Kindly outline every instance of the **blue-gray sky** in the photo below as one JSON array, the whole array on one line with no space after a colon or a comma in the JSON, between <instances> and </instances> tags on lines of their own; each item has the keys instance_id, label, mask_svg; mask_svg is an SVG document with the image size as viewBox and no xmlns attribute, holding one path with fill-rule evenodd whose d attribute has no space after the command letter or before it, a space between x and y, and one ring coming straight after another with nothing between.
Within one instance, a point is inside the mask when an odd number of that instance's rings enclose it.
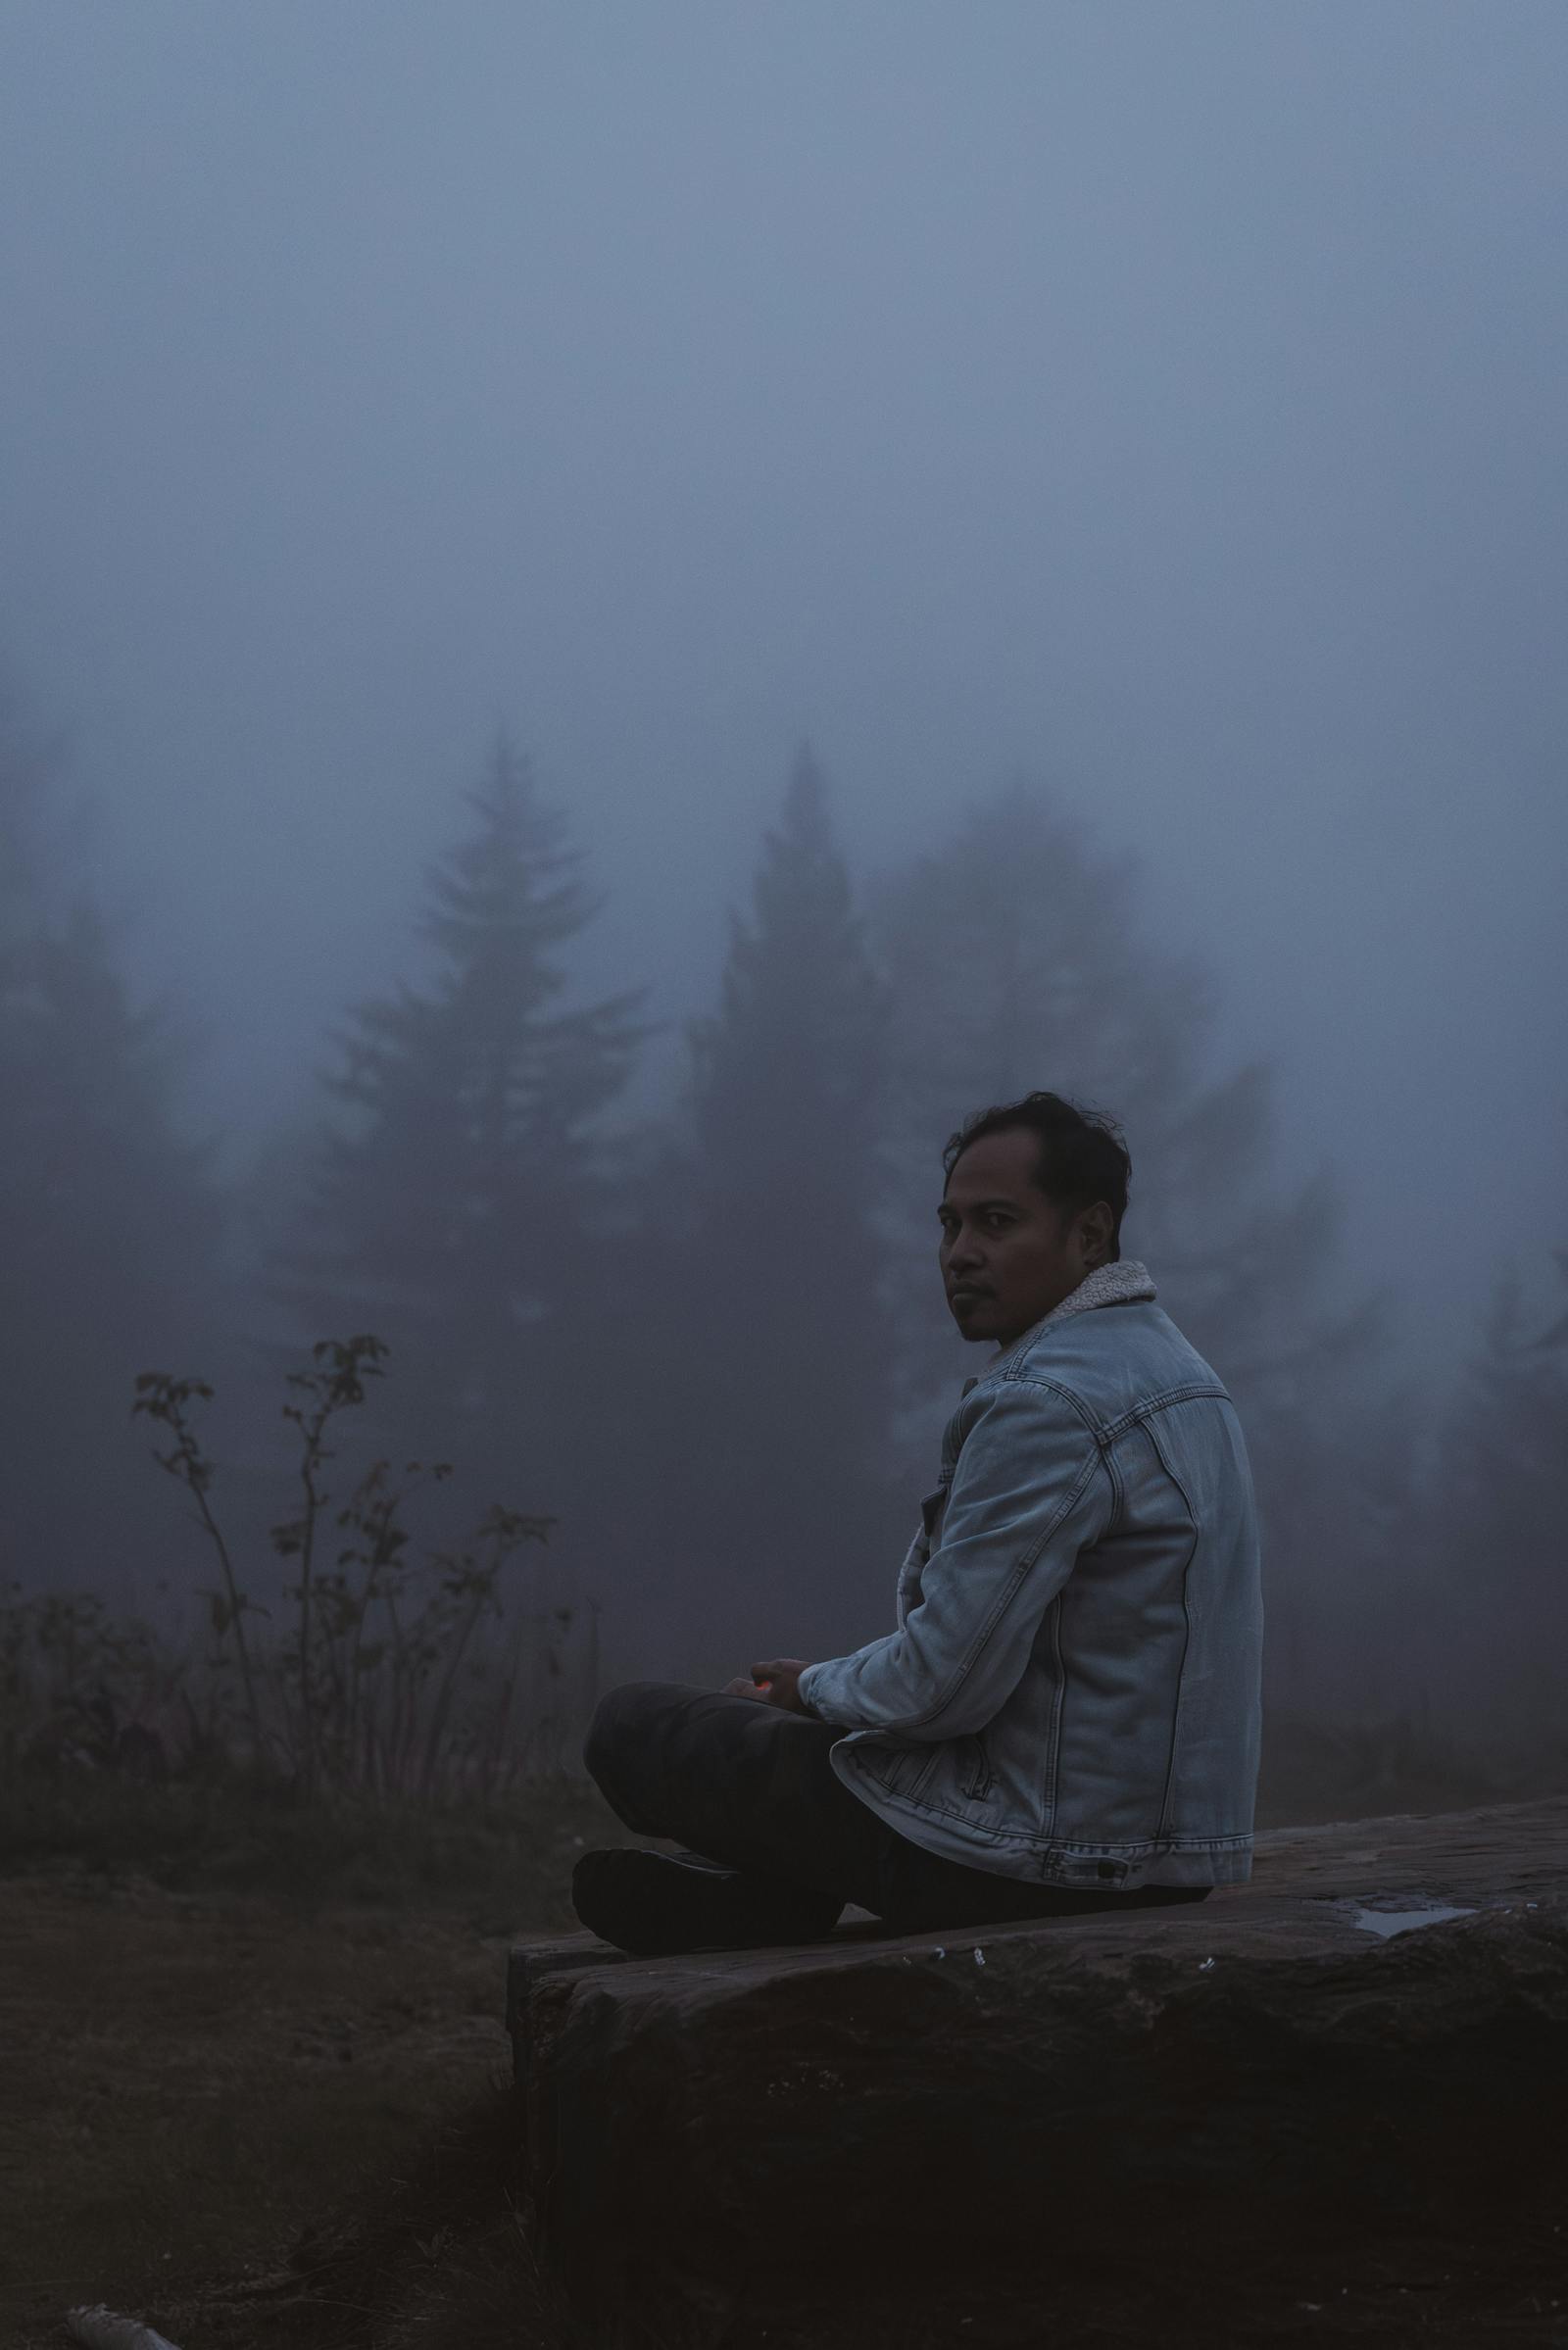
<instances>
[{"instance_id":1,"label":"blue-gray sky","mask_svg":"<svg viewBox=\"0 0 1568 2350\"><path fill-rule=\"evenodd\" d=\"M602 979L653 981L656 1011L677 1016L710 994L723 924L803 732L834 777L847 844L863 867L937 836L957 802L1024 769L1094 811L1104 844L1143 852L1152 924L1210 956L1226 992L1225 1048L1276 1054L1292 1163L1345 1168L1355 1264L1405 1286L1420 1332L1455 1339L1501 1254L1538 1264L1568 1233L1564 969L1568 590L1568 11L1524 0L1182 0L605 5L599 0L5 0L0 40L0 642L104 808L101 869L133 913L138 967L206 1022L208 1102L255 1122L280 1106L339 1003L403 960L416 878L504 715L571 808L609 899L593 951Z\"/></svg>"}]
</instances>

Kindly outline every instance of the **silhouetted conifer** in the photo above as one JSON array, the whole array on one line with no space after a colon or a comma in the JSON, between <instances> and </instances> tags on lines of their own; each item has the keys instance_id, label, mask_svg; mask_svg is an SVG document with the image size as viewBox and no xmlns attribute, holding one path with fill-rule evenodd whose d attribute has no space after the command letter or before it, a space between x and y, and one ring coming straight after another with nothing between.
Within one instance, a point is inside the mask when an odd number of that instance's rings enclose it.
<instances>
[{"instance_id":1,"label":"silhouetted conifer","mask_svg":"<svg viewBox=\"0 0 1568 2350\"><path fill-rule=\"evenodd\" d=\"M669 1259L691 1348L679 1378L690 1445L669 1463L680 1496L670 1521L697 1546L704 1590L726 1623L750 1622L758 1643L799 1653L872 1637L886 1611L893 1571L885 1510L891 1340L884 1309L878 1146L886 1010L830 819L823 778L804 749L791 774L778 826L765 837L748 913L734 915L716 1015L692 1026L691 1166Z\"/></svg>"},{"instance_id":2,"label":"silhouetted conifer","mask_svg":"<svg viewBox=\"0 0 1568 2350\"><path fill-rule=\"evenodd\" d=\"M127 1573L152 1563L156 1539L142 1528L145 1442L129 1421L134 1377L153 1360L182 1355L221 1321L214 1289L219 1213L207 1153L181 1130L178 1085L181 1052L162 1015L136 1004L116 960L106 922L88 896L66 881L44 837L56 772L11 710L0 711L0 1420L5 1427L6 1492L0 1567L28 1581L123 1590Z\"/></svg>"},{"instance_id":3,"label":"silhouetted conifer","mask_svg":"<svg viewBox=\"0 0 1568 2350\"><path fill-rule=\"evenodd\" d=\"M394 1346L386 1400L410 1444L436 1446L538 1507L560 1491L558 1445L573 1351L613 1306L596 1288L591 1240L608 1204L597 1120L625 1085L641 1036L634 994L570 1007L560 955L596 912L562 812L539 799L528 764L505 739L497 743L483 787L468 796L476 820L469 836L430 871L419 928L430 952L427 974L357 1008L341 1041L340 1064L326 1082L337 1111L325 1133L291 1294L316 1330L373 1329Z\"/></svg>"},{"instance_id":4,"label":"silhouetted conifer","mask_svg":"<svg viewBox=\"0 0 1568 2350\"><path fill-rule=\"evenodd\" d=\"M1148 1261L1163 1304L1229 1384L1243 1415L1263 1505L1278 1631L1313 1566L1313 1508L1324 1493L1333 1414L1376 1345L1384 1301L1335 1301L1340 1203L1328 1171L1293 1187L1275 1172L1271 1071L1259 1062L1215 1075L1210 1068L1214 988L1201 961L1152 946L1141 914L1136 858L1098 855L1080 823L1020 783L973 807L950 843L896 874L879 896L877 931L896 1009L892 1138L903 1178L906 1278L900 1280L912 1425L926 1433L951 1401L967 1355L949 1328L933 1264L942 1144L969 1110L1044 1087L1108 1112L1124 1127L1134 1169L1121 1253Z\"/></svg>"},{"instance_id":5,"label":"silhouetted conifer","mask_svg":"<svg viewBox=\"0 0 1568 2350\"><path fill-rule=\"evenodd\" d=\"M1568 1723L1564 1720L1562 1659L1568 1643L1568 1320L1563 1310L1568 1249L1554 1249L1554 1274L1528 1278L1514 1260L1497 1273L1470 1358L1443 1417L1435 1479L1435 1542L1442 1585L1440 1654L1423 1640L1423 1659L1436 1665L1446 1711L1467 1720L1471 1737L1486 1742L1504 1765L1530 1747L1568 1762Z\"/></svg>"}]
</instances>

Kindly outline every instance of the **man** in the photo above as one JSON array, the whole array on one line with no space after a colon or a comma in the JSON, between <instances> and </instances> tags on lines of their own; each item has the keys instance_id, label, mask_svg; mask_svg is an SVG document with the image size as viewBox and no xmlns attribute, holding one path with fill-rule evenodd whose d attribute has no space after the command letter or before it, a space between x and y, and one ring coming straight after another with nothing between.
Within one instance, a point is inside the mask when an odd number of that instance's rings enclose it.
<instances>
[{"instance_id":1,"label":"man","mask_svg":"<svg viewBox=\"0 0 1568 2350\"><path fill-rule=\"evenodd\" d=\"M1112 1122L1047 1092L975 1114L947 1145L939 1259L951 1312L964 1338L997 1346L946 1428L940 1476L898 1579L896 1630L846 1656L813 1663L774 1657L717 1691L633 1683L603 1699L584 1749L588 1768L627 1827L688 1847L675 1855L629 1848L585 1853L573 1876L573 1901L586 1927L633 1953L817 1937L854 1901L903 1931L1190 1901L1250 1875L1260 1715L1261 1606L1255 1502L1243 1436L1227 1390L1162 1310L1145 1266L1118 1253L1131 1161Z\"/></svg>"}]
</instances>

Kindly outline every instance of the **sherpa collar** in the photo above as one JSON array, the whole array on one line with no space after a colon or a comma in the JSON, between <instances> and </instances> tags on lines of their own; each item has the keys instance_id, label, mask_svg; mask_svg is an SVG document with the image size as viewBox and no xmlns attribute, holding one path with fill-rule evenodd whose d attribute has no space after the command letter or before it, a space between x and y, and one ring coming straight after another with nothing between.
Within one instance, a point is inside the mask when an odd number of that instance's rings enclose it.
<instances>
[{"instance_id":1,"label":"sherpa collar","mask_svg":"<svg viewBox=\"0 0 1568 2350\"><path fill-rule=\"evenodd\" d=\"M1108 1304L1154 1299L1155 1286L1145 1264L1139 1260L1118 1259L1097 1267L1046 1316L1037 1328L1080 1312Z\"/></svg>"},{"instance_id":2,"label":"sherpa collar","mask_svg":"<svg viewBox=\"0 0 1568 2350\"><path fill-rule=\"evenodd\" d=\"M986 1368L989 1373L1026 1348L1044 1328L1077 1313L1123 1302L1151 1300L1156 1297L1155 1285L1145 1264L1141 1260L1117 1259L1095 1268L1066 1297L1005 1349L1001 1349Z\"/></svg>"}]
</instances>

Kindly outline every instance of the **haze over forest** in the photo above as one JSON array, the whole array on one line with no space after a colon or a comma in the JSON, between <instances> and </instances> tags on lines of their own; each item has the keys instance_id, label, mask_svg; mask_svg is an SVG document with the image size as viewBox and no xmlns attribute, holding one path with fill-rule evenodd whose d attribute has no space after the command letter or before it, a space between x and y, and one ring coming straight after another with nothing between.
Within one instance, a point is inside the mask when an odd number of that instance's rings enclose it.
<instances>
[{"instance_id":1,"label":"haze over forest","mask_svg":"<svg viewBox=\"0 0 1568 2350\"><path fill-rule=\"evenodd\" d=\"M149 1364L218 1373L243 1511L284 1346L386 1324L416 1444L447 1443L518 1505L560 1512L551 1572L598 1596L619 1660L665 1671L878 1633L941 1406L970 1364L930 1308L941 1143L1002 1082L1067 1089L1125 1120L1135 1174L1123 1245L1236 1391L1260 1462L1282 1672L1295 1702L1441 1703L1480 1636L1499 1707L1564 1615L1568 1022L1564 984L1568 17L1544 5L931 5L270 4L256 11L15 0L0 20L0 657L9 685L0 765L0 1030L8 1107L8 1577L147 1591L180 1550L127 1394ZM441 1020L355 1025L354 1006L444 987L490 917L537 955L506 1017L581 1016L527 1064L534 1127L465 1161ZM321 1085L357 1033L415 1074L355 1111ZM466 1185L490 1253L418 1259L452 1185ZM120 985L177 1052L162 1096L109 1004ZM556 851L580 851L581 906L539 900ZM331 1116L352 1139L311 1193L310 1135Z\"/></svg>"}]
</instances>

